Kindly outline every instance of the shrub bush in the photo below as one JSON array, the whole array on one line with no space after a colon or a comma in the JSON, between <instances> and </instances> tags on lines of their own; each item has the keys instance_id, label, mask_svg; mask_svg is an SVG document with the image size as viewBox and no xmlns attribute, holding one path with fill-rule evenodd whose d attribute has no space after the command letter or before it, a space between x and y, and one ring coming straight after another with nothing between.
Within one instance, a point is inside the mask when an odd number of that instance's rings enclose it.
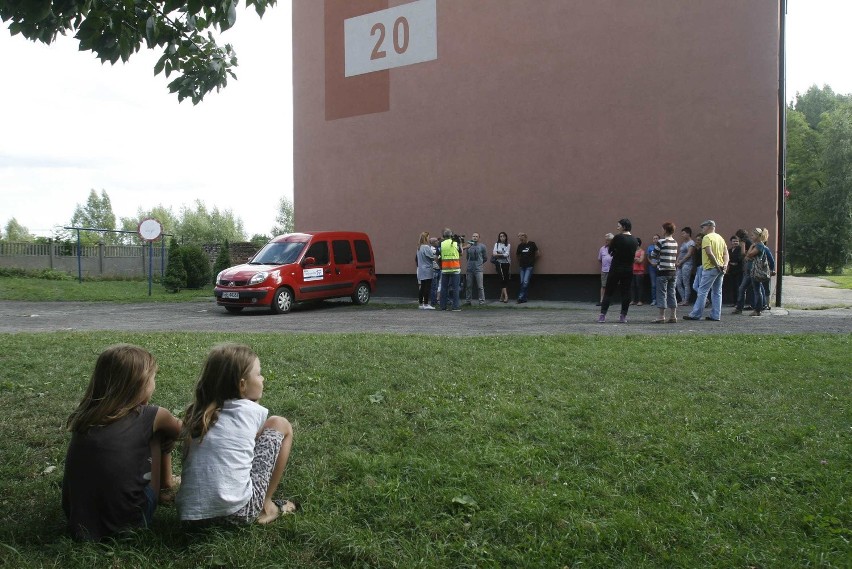
<instances>
[{"instance_id":1,"label":"shrub bush","mask_svg":"<svg viewBox=\"0 0 852 569\"><path fill-rule=\"evenodd\" d=\"M210 284L211 280L211 270L209 258L202 248L196 245L186 245L181 248L181 255L186 273L186 287L192 289L198 289Z\"/></svg>"},{"instance_id":2,"label":"shrub bush","mask_svg":"<svg viewBox=\"0 0 852 569\"><path fill-rule=\"evenodd\" d=\"M214 263L212 276L215 285L215 278L222 270L226 269L232 265L229 248L229 243L226 239L220 250Z\"/></svg>"},{"instance_id":3,"label":"shrub bush","mask_svg":"<svg viewBox=\"0 0 852 569\"><path fill-rule=\"evenodd\" d=\"M163 279L163 285L168 291L177 292L181 289L187 287L187 272L184 266L184 262L181 249L177 244L176 240L173 237L170 241L168 259L165 275Z\"/></svg>"}]
</instances>

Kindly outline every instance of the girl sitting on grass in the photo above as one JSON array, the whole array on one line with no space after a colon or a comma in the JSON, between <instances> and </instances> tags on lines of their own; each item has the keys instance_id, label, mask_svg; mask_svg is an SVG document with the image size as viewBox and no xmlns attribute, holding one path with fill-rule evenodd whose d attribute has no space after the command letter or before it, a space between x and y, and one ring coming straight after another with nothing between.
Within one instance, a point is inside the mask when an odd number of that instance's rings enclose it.
<instances>
[{"instance_id":1,"label":"girl sitting on grass","mask_svg":"<svg viewBox=\"0 0 852 569\"><path fill-rule=\"evenodd\" d=\"M62 505L74 538L96 541L129 528L150 527L161 490L171 492L178 479L172 476L171 450L181 430L181 423L166 409L149 404L155 385L155 377L158 367L154 357L147 351L134 345L120 344L106 348L98 357L93 374L80 404L68 419L67 427L72 434L66 457L62 491Z\"/></svg>"},{"instance_id":2,"label":"girl sitting on grass","mask_svg":"<svg viewBox=\"0 0 852 569\"><path fill-rule=\"evenodd\" d=\"M176 498L181 521L221 521L239 524L268 523L284 514L296 511L297 503L272 499L286 467L293 439L292 427L285 418L276 416L268 417L268 410L257 403L263 393L264 380L257 355L248 346L228 343L214 347L208 356L195 389L194 400L186 409L182 437L184 441L183 482Z\"/></svg>"}]
</instances>

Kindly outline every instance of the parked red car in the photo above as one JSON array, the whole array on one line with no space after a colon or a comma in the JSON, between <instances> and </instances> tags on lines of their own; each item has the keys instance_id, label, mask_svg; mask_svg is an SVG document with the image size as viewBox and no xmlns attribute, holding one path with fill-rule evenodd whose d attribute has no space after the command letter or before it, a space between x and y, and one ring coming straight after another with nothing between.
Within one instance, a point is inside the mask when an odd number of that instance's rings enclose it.
<instances>
[{"instance_id":1,"label":"parked red car","mask_svg":"<svg viewBox=\"0 0 852 569\"><path fill-rule=\"evenodd\" d=\"M365 233L340 231L324 231L286 234L274 238L259 251L248 263L228 268L217 275L214 293L218 304L234 314L248 307L270 308L274 314L289 313L294 303L309 300L317 300L350 296L355 304L367 304L376 287L375 263L370 239Z\"/></svg>"}]
</instances>

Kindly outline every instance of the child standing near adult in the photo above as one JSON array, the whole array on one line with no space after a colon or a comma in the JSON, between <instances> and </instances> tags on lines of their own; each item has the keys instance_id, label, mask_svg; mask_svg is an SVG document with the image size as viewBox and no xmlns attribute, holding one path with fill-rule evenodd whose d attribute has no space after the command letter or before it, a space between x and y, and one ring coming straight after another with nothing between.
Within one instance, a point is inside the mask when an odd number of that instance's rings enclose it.
<instances>
[{"instance_id":1,"label":"child standing near adult","mask_svg":"<svg viewBox=\"0 0 852 569\"><path fill-rule=\"evenodd\" d=\"M293 439L292 425L284 417L268 416L268 410L257 403L263 393L264 381L258 356L247 345L227 343L214 347L208 355L195 389L193 402L186 408L183 434L184 444L183 480L177 495L177 504L181 521L221 521L238 524L269 523L284 514L294 512L298 506L292 502L271 499L285 471Z\"/></svg>"},{"instance_id":2,"label":"child standing near adult","mask_svg":"<svg viewBox=\"0 0 852 569\"><path fill-rule=\"evenodd\" d=\"M630 304L639 306L643 305L644 288L646 257L645 251L642 247L642 243L641 238L636 237L638 245L634 255L634 259L632 268L633 278L631 288L631 293L632 299Z\"/></svg>"},{"instance_id":3,"label":"child standing near adult","mask_svg":"<svg viewBox=\"0 0 852 569\"><path fill-rule=\"evenodd\" d=\"M96 541L126 529L149 527L162 489L171 491L177 480L172 476L171 449L181 430L181 423L166 409L148 404L154 390L158 366L153 356L138 346L119 344L107 348L99 355L91 378L81 402L68 419L67 426L72 435L66 457L62 491L62 507L69 521L69 527L75 538Z\"/></svg>"},{"instance_id":4,"label":"child standing near adult","mask_svg":"<svg viewBox=\"0 0 852 569\"><path fill-rule=\"evenodd\" d=\"M633 276L633 263L636 252L640 245L637 239L631 234L632 224L628 218L621 218L616 225L618 233L612 240L608 248L612 256L612 260L598 322L603 324L606 320L606 316L613 295L618 291L621 297L621 311L619 319L619 323L627 323L627 315L630 302L630 289Z\"/></svg>"}]
</instances>

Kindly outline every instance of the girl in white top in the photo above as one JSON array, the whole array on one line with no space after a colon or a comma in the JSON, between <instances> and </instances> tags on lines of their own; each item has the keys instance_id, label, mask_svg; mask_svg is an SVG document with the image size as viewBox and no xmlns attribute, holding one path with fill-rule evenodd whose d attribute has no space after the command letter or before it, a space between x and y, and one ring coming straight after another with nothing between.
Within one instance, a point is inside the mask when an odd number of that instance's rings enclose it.
<instances>
[{"instance_id":1,"label":"girl in white top","mask_svg":"<svg viewBox=\"0 0 852 569\"><path fill-rule=\"evenodd\" d=\"M183 431L184 445L182 484L177 494L176 501L182 521L217 520L243 524L271 522L281 515L297 511L298 505L293 502L272 499L286 467L293 439L292 425L283 417L268 417L268 410L256 403L262 397L264 379L261 373L259 357L247 346L236 344L223 344L212 348L195 388L194 401L187 407Z\"/></svg>"},{"instance_id":2,"label":"girl in white top","mask_svg":"<svg viewBox=\"0 0 852 569\"><path fill-rule=\"evenodd\" d=\"M497 272L501 279L501 290L500 301L504 303L508 303L508 295L507 290L510 273L510 261L511 247L508 241L508 235L504 232L500 232L493 248L493 253L496 263Z\"/></svg>"}]
</instances>

